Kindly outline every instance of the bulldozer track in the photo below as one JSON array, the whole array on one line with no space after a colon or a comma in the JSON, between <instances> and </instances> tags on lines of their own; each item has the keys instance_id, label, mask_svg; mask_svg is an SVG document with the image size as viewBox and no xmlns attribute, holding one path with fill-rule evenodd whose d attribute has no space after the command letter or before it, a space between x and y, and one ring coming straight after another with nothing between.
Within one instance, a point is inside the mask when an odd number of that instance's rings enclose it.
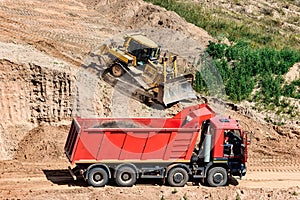
<instances>
[{"instance_id":1,"label":"bulldozer track","mask_svg":"<svg viewBox=\"0 0 300 200\"><path fill-rule=\"evenodd\" d=\"M249 162L248 165L253 167L257 166L266 167L270 167L274 166L281 167L285 167L300 166L300 163L298 162L279 162L271 163L273 162L267 163L263 163L255 162L257 163Z\"/></svg>"},{"instance_id":2,"label":"bulldozer track","mask_svg":"<svg viewBox=\"0 0 300 200\"><path fill-rule=\"evenodd\" d=\"M296 165L294 169L286 169L272 168L274 169L268 168L258 168L254 169L250 167L249 168L248 167L249 171L254 172L300 172L300 169L295 168L297 167Z\"/></svg>"},{"instance_id":3,"label":"bulldozer track","mask_svg":"<svg viewBox=\"0 0 300 200\"><path fill-rule=\"evenodd\" d=\"M74 32L72 23L75 23L70 15L70 17L62 15L62 16L51 15L51 16L40 13L37 11L31 11L26 9L22 10L18 9L10 8L4 5L0 5L0 13L4 23L1 25L3 31L10 33L9 35L27 40L34 41L49 39L61 42L65 46L70 45L78 51L82 49L90 49L95 47L95 39L97 42L97 37L93 36L89 36L89 34L77 34L83 32L83 33L94 32L94 30L89 27L81 26L76 26L76 29L78 29L77 33L69 33L68 28ZM60 29L61 29L60 24L53 24L49 22L56 18L63 22L63 26L66 28L67 32L61 32ZM5 17L9 13L11 17L11 15L16 16L7 18ZM47 19L40 22L39 18ZM40 28L32 29L32 27L42 27ZM23 6L25 7L29 5L24 3ZM38 20L32 20L32 18L36 18Z\"/></svg>"},{"instance_id":4,"label":"bulldozer track","mask_svg":"<svg viewBox=\"0 0 300 200\"><path fill-rule=\"evenodd\" d=\"M17 20L6 19L2 17L7 23L2 25L6 30L9 30L20 37L28 38L29 39L35 41L33 40L44 39L52 39L66 43L66 42L74 46L80 46L81 49L84 45L85 47L86 48L90 48L94 46L92 43L93 43L93 39L83 38L83 36L78 34L73 34L57 32L42 30L44 29L32 30L28 30L29 26L21 22L15 21Z\"/></svg>"},{"instance_id":5,"label":"bulldozer track","mask_svg":"<svg viewBox=\"0 0 300 200\"><path fill-rule=\"evenodd\" d=\"M258 159L260 158L255 159L252 158L249 160L250 164L257 164L259 163L261 165L270 165L274 164L279 165L288 165L293 164L297 165L297 164L299 165L300 164L300 160L296 159L292 159L278 158L262 158Z\"/></svg>"},{"instance_id":6,"label":"bulldozer track","mask_svg":"<svg viewBox=\"0 0 300 200\"><path fill-rule=\"evenodd\" d=\"M2 11L9 12L9 13L23 16L29 16L34 17L41 16L41 14L34 12L26 10L22 10L9 8L1 6L0 8Z\"/></svg>"},{"instance_id":7,"label":"bulldozer track","mask_svg":"<svg viewBox=\"0 0 300 200\"><path fill-rule=\"evenodd\" d=\"M141 88L135 85L128 82L126 82L123 80L122 79L113 77L108 71L109 70L105 70L102 75L102 79L106 82L113 86L117 85L116 89L123 94L130 97L142 102L143 102L147 101L147 97L148 98L154 99L154 96L146 92Z\"/></svg>"},{"instance_id":8,"label":"bulldozer track","mask_svg":"<svg viewBox=\"0 0 300 200\"><path fill-rule=\"evenodd\" d=\"M262 158L256 157L251 157L248 163L248 170L254 172L300 172L300 161L299 159L289 158L291 159L285 158L281 158L276 156L274 157L260 157Z\"/></svg>"},{"instance_id":9,"label":"bulldozer track","mask_svg":"<svg viewBox=\"0 0 300 200\"><path fill-rule=\"evenodd\" d=\"M22 2L18 3L18 7L15 7L14 3L9 1L0 3L0 16L1 22L0 27L4 39L11 41L12 39L16 42L27 43L32 45L39 50L61 59L78 67L82 65L85 59L82 55L96 48L103 40L103 36L99 35L97 31L102 31L102 29L111 29L101 23L99 26L99 20L102 20L98 13L92 12L87 12L86 8L83 4L76 2L63 1L59 4L55 1L48 1L46 5L42 2ZM57 21L57 23L53 23L53 19ZM66 7L70 8L72 9L66 9Z\"/></svg>"},{"instance_id":10,"label":"bulldozer track","mask_svg":"<svg viewBox=\"0 0 300 200\"><path fill-rule=\"evenodd\" d=\"M60 51L57 50L55 46L51 45L38 45L38 43L37 42L41 41L45 41L46 44L51 44L52 42L48 40L51 39L58 39L58 37L55 38L56 35L52 33L40 31L25 31L28 29L26 25L17 22L12 20L9 20L5 18L0 16L2 18L3 18L6 23L0 25L2 31L3 31L7 32L9 36L12 35L17 35L14 37L21 38L24 42L24 40L29 42L38 46L38 48L48 52L53 55L55 55L60 58L77 66L81 66L81 63L67 55L66 55ZM77 46L76 47L77 49L81 49Z\"/></svg>"}]
</instances>

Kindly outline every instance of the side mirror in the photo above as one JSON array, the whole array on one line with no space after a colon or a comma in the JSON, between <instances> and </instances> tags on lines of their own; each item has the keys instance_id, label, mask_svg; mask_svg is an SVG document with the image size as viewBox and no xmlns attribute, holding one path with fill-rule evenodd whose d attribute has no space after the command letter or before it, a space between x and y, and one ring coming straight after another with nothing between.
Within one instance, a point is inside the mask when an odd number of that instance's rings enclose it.
<instances>
[{"instance_id":1,"label":"side mirror","mask_svg":"<svg viewBox=\"0 0 300 200\"><path fill-rule=\"evenodd\" d=\"M244 141L246 140L245 144L246 143L248 145L252 144L251 143L252 135L253 135L253 131L249 132L248 131L244 131L243 133L243 137Z\"/></svg>"},{"instance_id":2,"label":"side mirror","mask_svg":"<svg viewBox=\"0 0 300 200\"><path fill-rule=\"evenodd\" d=\"M253 132L253 131L245 133L247 134L247 145L250 145L251 143L252 137L254 133ZM249 138L249 136L250 136L250 137Z\"/></svg>"},{"instance_id":3,"label":"side mirror","mask_svg":"<svg viewBox=\"0 0 300 200\"><path fill-rule=\"evenodd\" d=\"M248 139L247 141L247 145L250 145L251 143L251 139Z\"/></svg>"}]
</instances>

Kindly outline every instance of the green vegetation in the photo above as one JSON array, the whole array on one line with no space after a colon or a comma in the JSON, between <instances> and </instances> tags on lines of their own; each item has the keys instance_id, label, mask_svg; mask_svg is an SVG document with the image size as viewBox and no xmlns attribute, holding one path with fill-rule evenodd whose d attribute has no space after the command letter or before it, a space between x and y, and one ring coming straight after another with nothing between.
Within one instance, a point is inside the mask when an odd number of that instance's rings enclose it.
<instances>
[{"instance_id":1,"label":"green vegetation","mask_svg":"<svg viewBox=\"0 0 300 200\"><path fill-rule=\"evenodd\" d=\"M286 114L291 117L294 117L298 115L296 106L287 99L289 98L300 99L300 79L288 83L284 82L283 75L287 73L291 66L300 61L300 55L298 51L287 49L276 50L267 47L261 48L253 48L248 42L239 41L235 44L230 46L226 44L215 43L211 42L207 48L206 51L212 59L208 63L215 65L223 81L225 88L225 92L231 101L238 102L243 100L256 101L256 108L261 109L274 110L278 114ZM209 92L214 95L221 91L213 91L214 88L220 89L219 84L213 85L213 83L218 83L218 77L214 75L213 68L210 66L202 66L201 72L197 72L194 87L196 91L204 93ZM273 123L280 125L278 121Z\"/></svg>"},{"instance_id":2,"label":"green vegetation","mask_svg":"<svg viewBox=\"0 0 300 200\"><path fill-rule=\"evenodd\" d=\"M286 73L293 64L300 61L300 55L297 51L289 50L290 49L275 50L271 48L252 48L250 44L245 42L240 41L231 46L224 44L210 42L209 46L206 50L209 55L213 58L213 61L217 68L224 82L226 94L228 95L230 99L236 102L246 99L252 99L251 95L256 85L260 88L253 97L256 102L262 101L266 104L270 104L272 103L279 107L280 103L280 96L290 97L299 99L300 95L298 89L300 86L300 80L293 81L292 83L282 86L284 81L282 75ZM200 92L206 92L207 83L203 79L199 72L196 74L195 89Z\"/></svg>"},{"instance_id":3,"label":"green vegetation","mask_svg":"<svg viewBox=\"0 0 300 200\"><path fill-rule=\"evenodd\" d=\"M183 200L188 200L186 192L183 196Z\"/></svg>"},{"instance_id":4,"label":"green vegetation","mask_svg":"<svg viewBox=\"0 0 300 200\"><path fill-rule=\"evenodd\" d=\"M174 190L173 189L172 194L176 194L178 192L175 187Z\"/></svg>"},{"instance_id":5,"label":"green vegetation","mask_svg":"<svg viewBox=\"0 0 300 200\"><path fill-rule=\"evenodd\" d=\"M239 194L240 193L236 193L236 200L241 200L241 198Z\"/></svg>"},{"instance_id":6,"label":"green vegetation","mask_svg":"<svg viewBox=\"0 0 300 200\"><path fill-rule=\"evenodd\" d=\"M294 196L298 196L298 193L295 191L293 191L292 195Z\"/></svg>"},{"instance_id":7,"label":"green vegetation","mask_svg":"<svg viewBox=\"0 0 300 200\"><path fill-rule=\"evenodd\" d=\"M208 55L205 59L209 65L201 65L201 72L197 71L194 85L194 89L198 92L213 96L226 93L229 99L234 102L238 102L244 100L252 101L256 102L255 107L260 110L266 109L275 111L277 115L281 114L285 114L291 117L299 116L298 107L288 98L300 99L300 79L287 83L284 80L283 75L287 73L291 66L300 61L300 54L296 51L287 49L275 50L271 48L254 48L248 43L240 41L235 44L230 46L223 44L210 42L206 50ZM280 122L275 122L269 121L277 125L284 125ZM218 73L222 77L223 83L219 80ZM207 60L210 55L212 60ZM225 88L219 87L224 84ZM215 65L215 68L210 65ZM220 90L225 89L225 91Z\"/></svg>"},{"instance_id":8,"label":"green vegetation","mask_svg":"<svg viewBox=\"0 0 300 200\"><path fill-rule=\"evenodd\" d=\"M285 82L283 77L296 62L300 62L300 56L299 35L292 30L285 30L281 29L282 22L278 19L274 20L273 15L273 10L267 7L261 11L264 17L258 21L252 18L246 17L242 14L226 12L219 8L214 8L208 9L199 2L176 0L145 0L175 12L191 23L206 30L210 34L216 38L228 38L234 45L230 45L210 42L202 60L209 61L204 64L196 63L201 66L201 72L197 71L194 86L196 91L211 95L222 94L226 93L231 101L238 102L244 100L255 101L255 107L259 110L267 109L272 110L278 114L288 114L291 118L300 114L290 98L300 99L300 80L295 80L289 83ZM291 23L297 23L295 17L286 18ZM239 6L243 1L236 0L232 2ZM284 15L284 10L277 9L277 11ZM224 88L220 86L224 84ZM212 65L216 66L216 70L213 66Z\"/></svg>"},{"instance_id":9,"label":"green vegetation","mask_svg":"<svg viewBox=\"0 0 300 200\"><path fill-rule=\"evenodd\" d=\"M230 40L235 42L241 39L245 41L251 42L251 45L260 47L265 46L273 47L279 49L288 46L299 51L299 35L295 34L293 30L283 30L281 24L283 23L277 19L276 20L272 18L273 13L269 8L265 8L262 12L263 12L264 17L258 20L256 19L244 17L235 13L230 14L218 8L206 8L200 3L188 1L168 0L144 0L165 8L168 10L174 11L191 23L206 30L211 35L215 37L224 36ZM235 0L233 3L240 6L240 1ZM289 21L296 23L294 18L290 18Z\"/></svg>"}]
</instances>

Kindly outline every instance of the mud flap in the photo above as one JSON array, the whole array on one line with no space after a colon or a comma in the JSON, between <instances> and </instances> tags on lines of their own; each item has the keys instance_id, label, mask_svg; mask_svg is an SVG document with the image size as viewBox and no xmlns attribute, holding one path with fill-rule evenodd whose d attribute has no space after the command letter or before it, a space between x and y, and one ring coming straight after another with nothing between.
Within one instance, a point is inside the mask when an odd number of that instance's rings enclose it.
<instances>
[{"instance_id":1,"label":"mud flap","mask_svg":"<svg viewBox=\"0 0 300 200\"><path fill-rule=\"evenodd\" d=\"M159 96L160 96L159 100L167 106L168 104L180 101L180 100L189 99L196 99L196 96L193 90L192 85L193 76L190 74L187 75L179 77L169 80L162 85L159 89Z\"/></svg>"},{"instance_id":2,"label":"mud flap","mask_svg":"<svg viewBox=\"0 0 300 200\"><path fill-rule=\"evenodd\" d=\"M75 180L76 182L77 178L77 177L73 171L70 166L68 166L68 170L74 181Z\"/></svg>"}]
</instances>

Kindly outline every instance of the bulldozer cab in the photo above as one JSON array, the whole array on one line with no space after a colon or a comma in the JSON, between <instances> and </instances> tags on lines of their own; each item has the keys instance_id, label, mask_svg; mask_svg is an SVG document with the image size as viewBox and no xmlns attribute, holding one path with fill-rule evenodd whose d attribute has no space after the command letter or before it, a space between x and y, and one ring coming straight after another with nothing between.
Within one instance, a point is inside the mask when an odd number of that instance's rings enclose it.
<instances>
[{"instance_id":1,"label":"bulldozer cab","mask_svg":"<svg viewBox=\"0 0 300 200\"><path fill-rule=\"evenodd\" d=\"M148 60L152 61L156 61L159 59L160 53L160 48L156 43L145 36L141 34L135 34L133 35L125 36L125 38L124 47L129 54L136 57L136 64L138 65L142 65L147 64Z\"/></svg>"}]
</instances>

